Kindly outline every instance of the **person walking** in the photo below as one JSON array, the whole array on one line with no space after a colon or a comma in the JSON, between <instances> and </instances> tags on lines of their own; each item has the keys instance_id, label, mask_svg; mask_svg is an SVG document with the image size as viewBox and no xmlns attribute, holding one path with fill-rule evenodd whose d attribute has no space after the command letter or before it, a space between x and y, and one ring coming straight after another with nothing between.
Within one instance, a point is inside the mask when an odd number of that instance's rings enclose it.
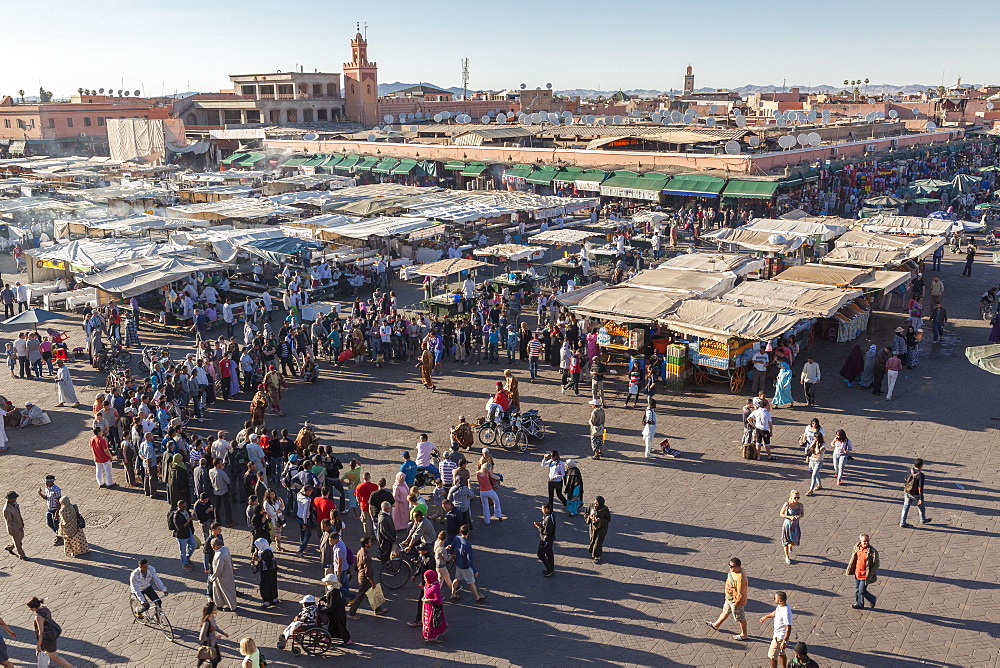
<instances>
[{"instance_id":1,"label":"person walking","mask_svg":"<svg viewBox=\"0 0 1000 668\"><path fill-rule=\"evenodd\" d=\"M212 538L211 545L214 552L213 556L211 573L209 579L212 585L212 600L221 609L225 611L235 611L237 607L237 590L231 553L220 537Z\"/></svg>"},{"instance_id":2,"label":"person walking","mask_svg":"<svg viewBox=\"0 0 1000 668\"><path fill-rule=\"evenodd\" d=\"M826 447L823 434L817 431L814 438L807 448L806 462L811 474L810 487L805 496L813 496L816 490L822 489L821 480L821 471L826 451Z\"/></svg>"},{"instance_id":3,"label":"person walking","mask_svg":"<svg viewBox=\"0 0 1000 668\"><path fill-rule=\"evenodd\" d=\"M963 277L967 276L971 277L971 272L976 254L976 246L970 242L967 248L964 268L961 274Z\"/></svg>"},{"instance_id":4,"label":"person walking","mask_svg":"<svg viewBox=\"0 0 1000 668\"><path fill-rule=\"evenodd\" d=\"M542 515L542 519L538 522L534 522L534 526L538 529L540 540L537 555L545 567L542 574L545 577L551 577L554 573L554 546L556 526L552 511L551 504L545 504L541 507Z\"/></svg>"},{"instance_id":5,"label":"person walking","mask_svg":"<svg viewBox=\"0 0 1000 668\"><path fill-rule=\"evenodd\" d=\"M706 622L713 630L718 631L721 626L731 614L739 626L740 634L733 636L733 640L744 641L749 640L745 611L745 607L748 601L748 580L742 568L742 561L737 557L732 557L729 561L729 571L727 575L725 586L725 599L722 611L715 622Z\"/></svg>"},{"instance_id":6,"label":"person walking","mask_svg":"<svg viewBox=\"0 0 1000 668\"><path fill-rule=\"evenodd\" d=\"M655 410L656 406L656 401L651 396L648 400L646 409L644 412L642 423L643 424L642 433L644 444L644 454L645 458L653 458L652 454L653 442L656 436L658 418Z\"/></svg>"},{"instance_id":7,"label":"person walking","mask_svg":"<svg viewBox=\"0 0 1000 668\"><path fill-rule=\"evenodd\" d=\"M609 509L606 504L603 496L596 496L595 500L591 506L586 518L586 523L588 524L590 541L588 551L595 564L600 564L603 553L603 546L612 517Z\"/></svg>"},{"instance_id":8,"label":"person walking","mask_svg":"<svg viewBox=\"0 0 1000 668\"><path fill-rule=\"evenodd\" d=\"M443 600L436 570L430 568L423 573L424 583L422 589L422 617L421 621L422 633L425 643L439 642L439 637L445 632L447 625L444 614Z\"/></svg>"},{"instance_id":9,"label":"person walking","mask_svg":"<svg viewBox=\"0 0 1000 668\"><path fill-rule=\"evenodd\" d=\"M874 379L872 387L872 394L877 396L882 394L882 388L883 380L886 374L886 365L889 359L892 355L891 349L887 346L883 346L880 351L876 354L873 370Z\"/></svg>"},{"instance_id":10,"label":"person walking","mask_svg":"<svg viewBox=\"0 0 1000 668\"><path fill-rule=\"evenodd\" d=\"M765 386L767 373L767 369L770 359L764 349L765 344L759 343L754 354L751 358L751 362L753 366L752 383L751 393L755 396L759 393L765 391Z\"/></svg>"},{"instance_id":11,"label":"person walking","mask_svg":"<svg viewBox=\"0 0 1000 668\"><path fill-rule=\"evenodd\" d=\"M887 361L885 367L887 382L886 400L891 400L892 396L899 374L902 369L902 361L898 353L894 353Z\"/></svg>"},{"instance_id":12,"label":"person walking","mask_svg":"<svg viewBox=\"0 0 1000 668\"><path fill-rule=\"evenodd\" d=\"M357 620L361 618L357 611L369 590L374 588L376 584L373 578L372 559L370 548L371 544L371 537L366 535L360 539L360 546L356 556L356 564L359 588L357 596L351 601L348 616L351 620ZM388 609L383 606L380 606L374 610L375 614L380 616L387 613Z\"/></svg>"},{"instance_id":13,"label":"person walking","mask_svg":"<svg viewBox=\"0 0 1000 668\"><path fill-rule=\"evenodd\" d=\"M259 591L262 601L262 608L266 609L279 603L278 580L277 575L278 571L272 547L265 538L257 538L253 544L256 550L251 561L251 567L254 573L259 573ZM341 601L341 610L344 607Z\"/></svg>"},{"instance_id":14,"label":"person walking","mask_svg":"<svg viewBox=\"0 0 1000 668\"><path fill-rule=\"evenodd\" d=\"M791 634L793 617L791 608L787 602L787 594L783 591L776 591L772 597L776 606L774 611L760 618L760 623L773 619L773 631L771 643L768 652L768 657L771 668L777 668L779 658L783 668L787 665L786 647Z\"/></svg>"},{"instance_id":15,"label":"person walking","mask_svg":"<svg viewBox=\"0 0 1000 668\"><path fill-rule=\"evenodd\" d=\"M93 431L93 435L89 443L92 450L96 471L96 478L100 488L111 488L115 486L112 477L112 458L108 441L103 435L103 431L101 427L94 427Z\"/></svg>"},{"instance_id":16,"label":"person walking","mask_svg":"<svg viewBox=\"0 0 1000 668\"><path fill-rule=\"evenodd\" d=\"M476 603L484 603L488 595L480 593L476 583L479 574L475 566L472 548L469 538L472 528L469 524L463 524L459 530L459 535L453 538L451 542L451 548L455 563L455 570L452 599L457 600L456 595L462 583L466 584L473 595Z\"/></svg>"},{"instance_id":17,"label":"person walking","mask_svg":"<svg viewBox=\"0 0 1000 668\"><path fill-rule=\"evenodd\" d=\"M59 535L63 538L66 556L75 557L88 553L90 549L84 531L85 522L81 515L77 506L71 503L69 497L64 495L59 500Z\"/></svg>"},{"instance_id":18,"label":"person walking","mask_svg":"<svg viewBox=\"0 0 1000 668\"><path fill-rule=\"evenodd\" d=\"M484 522L487 525L491 523L491 519L503 520L500 500L496 490L499 488L501 480L499 476L493 472L489 463L484 461L477 472L477 478ZM493 505L493 510L490 509L490 501Z\"/></svg>"},{"instance_id":19,"label":"person walking","mask_svg":"<svg viewBox=\"0 0 1000 668\"><path fill-rule=\"evenodd\" d=\"M46 501L47 506L46 523L56 535L54 539L53 545L58 546L62 545L64 541L58 532L59 512L59 504L61 496L61 489L55 483L56 477L50 474L45 476L44 482L45 486L45 490L39 488L37 492L39 496Z\"/></svg>"},{"instance_id":20,"label":"person walking","mask_svg":"<svg viewBox=\"0 0 1000 668\"><path fill-rule=\"evenodd\" d=\"M528 363L530 378L529 382L534 383L538 376L538 363L543 350L543 345L539 337L539 332L535 331L527 344Z\"/></svg>"},{"instance_id":21,"label":"person walking","mask_svg":"<svg viewBox=\"0 0 1000 668\"><path fill-rule=\"evenodd\" d=\"M776 459L771 453L771 438L773 426L772 417L766 403L758 399L754 400L758 407L747 417L747 422L753 426L754 430L754 440L758 450L763 447L765 451L767 459L772 461Z\"/></svg>"},{"instance_id":22,"label":"person walking","mask_svg":"<svg viewBox=\"0 0 1000 668\"><path fill-rule=\"evenodd\" d=\"M12 556L16 556L23 561L29 561L25 554L22 545L24 537L24 523L17 500L19 496L15 491L9 491L6 495L6 499L3 511L3 515L6 528L12 542L5 548Z\"/></svg>"},{"instance_id":23,"label":"person walking","mask_svg":"<svg viewBox=\"0 0 1000 668\"><path fill-rule=\"evenodd\" d=\"M191 572L193 568L190 563L190 559L197 549L197 541L195 537L194 520L188 506L187 499L178 499L175 509L170 516L170 527L177 541L182 569Z\"/></svg>"},{"instance_id":24,"label":"person walking","mask_svg":"<svg viewBox=\"0 0 1000 668\"><path fill-rule=\"evenodd\" d=\"M821 379L821 370L819 365L812 356L808 356L806 362L803 366L800 378L806 397L808 406L814 406L816 401L816 387Z\"/></svg>"},{"instance_id":25,"label":"person walking","mask_svg":"<svg viewBox=\"0 0 1000 668\"><path fill-rule=\"evenodd\" d=\"M836 432L835 438L832 444L832 458L838 485L843 485L843 471L845 463L853 449L853 445L847 436L845 430L841 429Z\"/></svg>"},{"instance_id":26,"label":"person walking","mask_svg":"<svg viewBox=\"0 0 1000 668\"><path fill-rule=\"evenodd\" d=\"M792 489L789 498L782 506L779 516L784 520L781 532L781 538L786 564L791 564L792 548L800 545L801 533L799 522L805 516L804 507L800 500L799 490Z\"/></svg>"},{"instance_id":27,"label":"person walking","mask_svg":"<svg viewBox=\"0 0 1000 668\"><path fill-rule=\"evenodd\" d=\"M48 607L44 606L44 599L33 597L27 601L27 606L34 616L33 625L36 637L36 654L39 666L52 662L65 668L74 668L71 664L60 656L57 652L57 643L61 633L61 627L57 626ZM47 661L43 662L42 655L47 656Z\"/></svg>"},{"instance_id":28,"label":"person walking","mask_svg":"<svg viewBox=\"0 0 1000 668\"><path fill-rule=\"evenodd\" d=\"M223 459L215 458L212 470L208 473L214 495L214 505L216 513L216 519L230 527L235 526L232 515L232 508L229 494L231 481L225 470L225 463Z\"/></svg>"},{"instance_id":29,"label":"person walking","mask_svg":"<svg viewBox=\"0 0 1000 668\"><path fill-rule=\"evenodd\" d=\"M221 662L221 652L217 645L219 636L229 638L228 634L219 627L215 618L218 608L213 602L209 601L203 608L199 628L199 650L197 667L206 662L214 668Z\"/></svg>"},{"instance_id":30,"label":"person walking","mask_svg":"<svg viewBox=\"0 0 1000 668\"><path fill-rule=\"evenodd\" d=\"M563 480L566 470L566 466L561 460L559 452L553 449L551 453L544 455L541 465L543 467L548 467L548 506L551 508L554 496L558 497L565 507L567 502L562 490Z\"/></svg>"},{"instance_id":31,"label":"person walking","mask_svg":"<svg viewBox=\"0 0 1000 668\"><path fill-rule=\"evenodd\" d=\"M938 343L943 336L944 330L944 326L948 321L948 317L946 309L941 305L940 301L934 301L930 314L930 322L932 327L933 337L932 343Z\"/></svg>"},{"instance_id":32,"label":"person walking","mask_svg":"<svg viewBox=\"0 0 1000 668\"><path fill-rule=\"evenodd\" d=\"M8 649L4 640L0 636L0 665L4 668L14 668L14 664L10 661ZM12 638L16 638L17 635L4 620L0 617L0 627Z\"/></svg>"},{"instance_id":33,"label":"person walking","mask_svg":"<svg viewBox=\"0 0 1000 668\"><path fill-rule=\"evenodd\" d=\"M910 472L904 483L903 494L903 504L900 523L900 527L911 527L907 522L908 513L911 505L916 505L919 512L920 520L923 525L932 522L931 518L927 516L924 495L925 476L922 470L924 465L923 458L914 459Z\"/></svg>"},{"instance_id":34,"label":"person walking","mask_svg":"<svg viewBox=\"0 0 1000 668\"><path fill-rule=\"evenodd\" d=\"M329 573L320 581L326 586L326 591L320 601L320 611L325 613L329 619L327 629L331 636L340 638L344 646L352 645L353 641L347 627L347 619L344 596L341 589L342 585L336 574Z\"/></svg>"},{"instance_id":35,"label":"person walking","mask_svg":"<svg viewBox=\"0 0 1000 668\"><path fill-rule=\"evenodd\" d=\"M844 574L855 576L856 584L856 601L852 609L864 609L865 600L870 601L873 610L877 600L876 596L867 591L867 587L877 581L877 572L880 565L878 552L870 543L868 534L860 534L858 543L854 546L851 558Z\"/></svg>"},{"instance_id":36,"label":"person walking","mask_svg":"<svg viewBox=\"0 0 1000 668\"><path fill-rule=\"evenodd\" d=\"M593 409L589 418L588 423L590 434L591 447L593 452L592 459L599 460L602 458L602 454L605 434L606 413L602 405L601 400L595 398L589 402Z\"/></svg>"},{"instance_id":37,"label":"person walking","mask_svg":"<svg viewBox=\"0 0 1000 668\"><path fill-rule=\"evenodd\" d=\"M68 367L62 359L58 359L55 363L57 367L55 379L57 398L56 406L63 406L68 405L76 408L79 404L72 378Z\"/></svg>"}]
</instances>

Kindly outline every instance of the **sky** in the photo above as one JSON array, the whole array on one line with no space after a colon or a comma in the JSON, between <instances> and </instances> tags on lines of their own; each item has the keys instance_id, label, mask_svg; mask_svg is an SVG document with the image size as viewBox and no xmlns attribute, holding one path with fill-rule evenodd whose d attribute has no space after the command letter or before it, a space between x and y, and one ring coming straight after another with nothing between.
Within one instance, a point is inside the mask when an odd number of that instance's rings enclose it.
<instances>
[{"instance_id":1,"label":"sky","mask_svg":"<svg viewBox=\"0 0 1000 668\"><path fill-rule=\"evenodd\" d=\"M229 87L228 75L296 69L341 72L357 22L368 25L369 58L379 63L379 82L430 82L444 87L461 85L461 58L470 58L470 89L537 88L551 82L555 89L679 89L686 65L693 65L697 87L735 87L743 85L841 85L845 79L871 79L872 85L953 84L960 75L964 83L999 83L1000 75L992 55L996 48L994 31L974 28L998 24L1000 2L976 2L974 17L955 20L940 3L927 0L845 0L835 3L806 0L768 5L730 0L709 5L691 0L574 0L570 2L471 0L348 2L341 0L260 1L162 0L38 0L5 6L4 46L8 57L0 68L0 95L36 94L40 85L60 98L83 88L139 89L147 96L191 91L210 92Z\"/></svg>"}]
</instances>

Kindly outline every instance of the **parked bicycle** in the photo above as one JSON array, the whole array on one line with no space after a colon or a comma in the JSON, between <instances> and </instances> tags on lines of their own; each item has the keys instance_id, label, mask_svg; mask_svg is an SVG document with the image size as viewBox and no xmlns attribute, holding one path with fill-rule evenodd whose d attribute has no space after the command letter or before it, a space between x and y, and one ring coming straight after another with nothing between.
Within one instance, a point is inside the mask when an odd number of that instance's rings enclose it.
<instances>
[{"instance_id":1,"label":"parked bicycle","mask_svg":"<svg viewBox=\"0 0 1000 668\"><path fill-rule=\"evenodd\" d=\"M544 439L546 432L546 428L542 422L537 409L532 409L522 414L512 414L509 428L501 432L499 439L500 444L503 448L517 452L524 452L527 448L528 438Z\"/></svg>"},{"instance_id":2,"label":"parked bicycle","mask_svg":"<svg viewBox=\"0 0 1000 668\"><path fill-rule=\"evenodd\" d=\"M416 569L416 563L417 554L416 549L407 551L397 544L390 559L383 564L379 576L379 581L386 588L395 590L404 587L411 579Z\"/></svg>"},{"instance_id":3,"label":"parked bicycle","mask_svg":"<svg viewBox=\"0 0 1000 668\"><path fill-rule=\"evenodd\" d=\"M140 612L142 603L133 591L130 595L130 606L133 618L133 623L137 622L149 627L158 629L165 635L168 640L173 640L175 636L173 628L167 616L163 611L161 601L156 601L144 612ZM166 592L161 595L166 598Z\"/></svg>"}]
</instances>

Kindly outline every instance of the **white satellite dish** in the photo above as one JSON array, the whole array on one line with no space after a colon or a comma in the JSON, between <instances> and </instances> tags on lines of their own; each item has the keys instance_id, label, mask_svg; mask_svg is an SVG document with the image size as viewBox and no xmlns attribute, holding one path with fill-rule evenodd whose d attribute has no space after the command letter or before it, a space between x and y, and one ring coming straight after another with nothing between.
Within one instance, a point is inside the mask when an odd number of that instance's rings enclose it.
<instances>
[{"instance_id":1,"label":"white satellite dish","mask_svg":"<svg viewBox=\"0 0 1000 668\"><path fill-rule=\"evenodd\" d=\"M735 107L732 111L735 116L742 116L742 111L739 107Z\"/></svg>"},{"instance_id":2,"label":"white satellite dish","mask_svg":"<svg viewBox=\"0 0 1000 668\"><path fill-rule=\"evenodd\" d=\"M657 112L655 112L651 114L650 119L653 123L659 123L661 120L661 115Z\"/></svg>"},{"instance_id":3,"label":"white satellite dish","mask_svg":"<svg viewBox=\"0 0 1000 668\"><path fill-rule=\"evenodd\" d=\"M876 113L876 120L883 120L885 119L885 115L884 111L879 111L877 112Z\"/></svg>"},{"instance_id":4,"label":"white satellite dish","mask_svg":"<svg viewBox=\"0 0 1000 668\"><path fill-rule=\"evenodd\" d=\"M573 116L572 112L566 110L561 113L562 117L568 119L573 117Z\"/></svg>"},{"instance_id":5,"label":"white satellite dish","mask_svg":"<svg viewBox=\"0 0 1000 668\"><path fill-rule=\"evenodd\" d=\"M507 119L507 117L504 113L500 112L502 113L497 113L496 117L496 121L499 123L506 123Z\"/></svg>"},{"instance_id":6,"label":"white satellite dish","mask_svg":"<svg viewBox=\"0 0 1000 668\"><path fill-rule=\"evenodd\" d=\"M892 119L894 119L898 117L898 112L895 110L890 110L888 116Z\"/></svg>"},{"instance_id":7,"label":"white satellite dish","mask_svg":"<svg viewBox=\"0 0 1000 668\"><path fill-rule=\"evenodd\" d=\"M377 140L377 136L373 134L369 134L367 137L367 141L372 142L376 141Z\"/></svg>"},{"instance_id":8,"label":"white satellite dish","mask_svg":"<svg viewBox=\"0 0 1000 668\"><path fill-rule=\"evenodd\" d=\"M706 119L706 126L709 127L715 127L716 123L716 119L711 117Z\"/></svg>"},{"instance_id":9,"label":"white satellite dish","mask_svg":"<svg viewBox=\"0 0 1000 668\"><path fill-rule=\"evenodd\" d=\"M739 142L732 140L726 142L724 147L725 153L731 155L738 154L741 150Z\"/></svg>"},{"instance_id":10,"label":"white satellite dish","mask_svg":"<svg viewBox=\"0 0 1000 668\"><path fill-rule=\"evenodd\" d=\"M783 117L783 113L776 109L772 111L772 115L775 119Z\"/></svg>"},{"instance_id":11,"label":"white satellite dish","mask_svg":"<svg viewBox=\"0 0 1000 668\"><path fill-rule=\"evenodd\" d=\"M433 118L434 122L440 123L444 118L442 114L443 113L436 113Z\"/></svg>"},{"instance_id":12,"label":"white satellite dish","mask_svg":"<svg viewBox=\"0 0 1000 668\"><path fill-rule=\"evenodd\" d=\"M525 83L521 83L519 87L520 87L521 90L525 90L526 89L526 85Z\"/></svg>"},{"instance_id":13,"label":"white satellite dish","mask_svg":"<svg viewBox=\"0 0 1000 668\"><path fill-rule=\"evenodd\" d=\"M822 142L822 136L818 133L814 132L809 134L809 143L813 146L819 146Z\"/></svg>"},{"instance_id":14,"label":"white satellite dish","mask_svg":"<svg viewBox=\"0 0 1000 668\"><path fill-rule=\"evenodd\" d=\"M675 110L670 112L670 121L674 123L680 123L683 119L683 114L679 111Z\"/></svg>"},{"instance_id":15,"label":"white satellite dish","mask_svg":"<svg viewBox=\"0 0 1000 668\"><path fill-rule=\"evenodd\" d=\"M624 119L623 118L623 117L619 115L615 115L613 118L613 124L618 125L622 124Z\"/></svg>"},{"instance_id":16,"label":"white satellite dish","mask_svg":"<svg viewBox=\"0 0 1000 668\"><path fill-rule=\"evenodd\" d=\"M319 138L319 137L318 133L312 132L303 135L303 139L307 141L313 141Z\"/></svg>"},{"instance_id":17,"label":"white satellite dish","mask_svg":"<svg viewBox=\"0 0 1000 668\"><path fill-rule=\"evenodd\" d=\"M875 104L876 101L875 98L873 98L869 97L868 99L867 97L867 104Z\"/></svg>"},{"instance_id":18,"label":"white satellite dish","mask_svg":"<svg viewBox=\"0 0 1000 668\"><path fill-rule=\"evenodd\" d=\"M933 130L937 129L937 125L933 122L932 121L928 121L925 126L925 129L929 131L933 131Z\"/></svg>"},{"instance_id":19,"label":"white satellite dish","mask_svg":"<svg viewBox=\"0 0 1000 668\"><path fill-rule=\"evenodd\" d=\"M418 132L419 130L418 126L414 125L412 126L410 126L409 129L412 132Z\"/></svg>"},{"instance_id":20,"label":"white satellite dish","mask_svg":"<svg viewBox=\"0 0 1000 668\"><path fill-rule=\"evenodd\" d=\"M786 126L787 122L784 118L777 118L775 124L777 127L781 128Z\"/></svg>"},{"instance_id":21,"label":"white satellite dish","mask_svg":"<svg viewBox=\"0 0 1000 668\"><path fill-rule=\"evenodd\" d=\"M870 123L874 121L876 117L875 113L873 112L869 112L865 117L865 121Z\"/></svg>"},{"instance_id":22,"label":"white satellite dish","mask_svg":"<svg viewBox=\"0 0 1000 668\"><path fill-rule=\"evenodd\" d=\"M452 112L448 111L444 111L439 114L441 115L442 119L447 120L451 119L452 115Z\"/></svg>"},{"instance_id":23,"label":"white satellite dish","mask_svg":"<svg viewBox=\"0 0 1000 668\"><path fill-rule=\"evenodd\" d=\"M786 134L787 135L781 135L778 139L778 143L780 147L787 149L794 147L796 144L796 140L794 136Z\"/></svg>"},{"instance_id":24,"label":"white satellite dish","mask_svg":"<svg viewBox=\"0 0 1000 668\"><path fill-rule=\"evenodd\" d=\"M517 120L519 124L525 124L527 123L529 119L528 115L522 112L517 115Z\"/></svg>"},{"instance_id":25,"label":"white satellite dish","mask_svg":"<svg viewBox=\"0 0 1000 668\"><path fill-rule=\"evenodd\" d=\"M798 144L802 146L806 146L810 144L809 136L805 133L800 133L796 138Z\"/></svg>"},{"instance_id":26,"label":"white satellite dish","mask_svg":"<svg viewBox=\"0 0 1000 668\"><path fill-rule=\"evenodd\" d=\"M995 106L994 103L990 102L988 102L986 106L988 110L993 110Z\"/></svg>"},{"instance_id":27,"label":"white satellite dish","mask_svg":"<svg viewBox=\"0 0 1000 668\"><path fill-rule=\"evenodd\" d=\"M584 115L582 121L583 119L584 124L589 125L593 125L595 122L595 117L592 115Z\"/></svg>"},{"instance_id":28,"label":"white satellite dish","mask_svg":"<svg viewBox=\"0 0 1000 668\"><path fill-rule=\"evenodd\" d=\"M385 123L390 124L394 122L394 118L392 114L388 114L384 116L384 119Z\"/></svg>"},{"instance_id":29,"label":"white satellite dish","mask_svg":"<svg viewBox=\"0 0 1000 668\"><path fill-rule=\"evenodd\" d=\"M547 119L550 123L557 124L559 123L560 116L558 114L554 113L548 113L547 115Z\"/></svg>"},{"instance_id":30,"label":"white satellite dish","mask_svg":"<svg viewBox=\"0 0 1000 668\"><path fill-rule=\"evenodd\" d=\"M393 130L393 127L390 125L386 125L381 129L384 131L389 132Z\"/></svg>"},{"instance_id":31,"label":"white satellite dish","mask_svg":"<svg viewBox=\"0 0 1000 668\"><path fill-rule=\"evenodd\" d=\"M806 120L811 123L816 121L818 116L815 110L810 110L806 116Z\"/></svg>"},{"instance_id":32,"label":"white satellite dish","mask_svg":"<svg viewBox=\"0 0 1000 668\"><path fill-rule=\"evenodd\" d=\"M713 114L717 113L717 109L718 109L717 105L713 104L709 106L709 114Z\"/></svg>"},{"instance_id":33,"label":"white satellite dish","mask_svg":"<svg viewBox=\"0 0 1000 668\"><path fill-rule=\"evenodd\" d=\"M911 109L911 111L915 117L916 116L920 114L920 109L915 107Z\"/></svg>"},{"instance_id":34,"label":"white satellite dish","mask_svg":"<svg viewBox=\"0 0 1000 668\"><path fill-rule=\"evenodd\" d=\"M741 116L737 116L735 120L737 126L741 128L745 128L747 123L746 118L747 117Z\"/></svg>"},{"instance_id":35,"label":"white satellite dish","mask_svg":"<svg viewBox=\"0 0 1000 668\"><path fill-rule=\"evenodd\" d=\"M683 115L683 122L686 124L692 124L695 119L694 113L689 110Z\"/></svg>"},{"instance_id":36,"label":"white satellite dish","mask_svg":"<svg viewBox=\"0 0 1000 668\"><path fill-rule=\"evenodd\" d=\"M541 122L542 118L542 114L537 112L535 112L530 115L530 118L533 123L537 123Z\"/></svg>"},{"instance_id":37,"label":"white satellite dish","mask_svg":"<svg viewBox=\"0 0 1000 668\"><path fill-rule=\"evenodd\" d=\"M489 124L491 119L488 115L485 115L480 119L483 124Z\"/></svg>"},{"instance_id":38,"label":"white satellite dish","mask_svg":"<svg viewBox=\"0 0 1000 668\"><path fill-rule=\"evenodd\" d=\"M753 148L760 146L760 141L759 137L755 136L751 136L748 141L749 146Z\"/></svg>"}]
</instances>

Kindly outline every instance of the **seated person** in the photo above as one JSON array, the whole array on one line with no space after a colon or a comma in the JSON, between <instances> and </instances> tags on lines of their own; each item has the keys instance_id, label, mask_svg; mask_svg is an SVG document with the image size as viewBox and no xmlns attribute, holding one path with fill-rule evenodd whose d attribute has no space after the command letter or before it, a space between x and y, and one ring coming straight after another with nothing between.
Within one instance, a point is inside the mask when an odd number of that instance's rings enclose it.
<instances>
[{"instance_id":1,"label":"seated person","mask_svg":"<svg viewBox=\"0 0 1000 668\"><path fill-rule=\"evenodd\" d=\"M499 380L496 384L497 391L487 404L487 420L492 422L496 421L498 417L504 417L510 409L510 396L508 392L503 389L503 385Z\"/></svg>"},{"instance_id":2,"label":"seated person","mask_svg":"<svg viewBox=\"0 0 1000 668\"><path fill-rule=\"evenodd\" d=\"M25 402L25 406L21 413L21 417L18 429L28 426L36 426L49 424L51 420L47 414L39 407L30 402Z\"/></svg>"},{"instance_id":3,"label":"seated person","mask_svg":"<svg viewBox=\"0 0 1000 668\"><path fill-rule=\"evenodd\" d=\"M307 381L314 381L318 379L319 375L319 369L315 362L310 356L306 355L304 359L305 359L301 370L302 378Z\"/></svg>"},{"instance_id":4,"label":"seated person","mask_svg":"<svg viewBox=\"0 0 1000 668\"><path fill-rule=\"evenodd\" d=\"M288 640L293 636L294 632L301 628L316 626L317 622L318 611L316 598L311 595L306 595L300 601L302 608L290 624L285 628L280 637L278 643L278 649L284 649Z\"/></svg>"}]
</instances>

